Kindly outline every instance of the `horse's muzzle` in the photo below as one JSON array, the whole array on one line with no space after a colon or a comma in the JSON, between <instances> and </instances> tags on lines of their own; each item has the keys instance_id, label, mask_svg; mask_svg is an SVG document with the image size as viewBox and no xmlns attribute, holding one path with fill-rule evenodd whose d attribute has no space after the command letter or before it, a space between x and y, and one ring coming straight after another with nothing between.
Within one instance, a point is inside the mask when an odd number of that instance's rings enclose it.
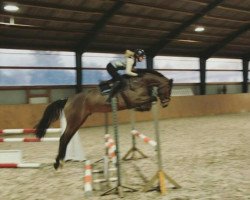
<instances>
[{"instance_id":1,"label":"horse's muzzle","mask_svg":"<svg viewBox=\"0 0 250 200\"><path fill-rule=\"evenodd\" d=\"M163 99L165 100L161 100L161 104L163 108L168 106L168 105L170 101L170 99Z\"/></svg>"}]
</instances>

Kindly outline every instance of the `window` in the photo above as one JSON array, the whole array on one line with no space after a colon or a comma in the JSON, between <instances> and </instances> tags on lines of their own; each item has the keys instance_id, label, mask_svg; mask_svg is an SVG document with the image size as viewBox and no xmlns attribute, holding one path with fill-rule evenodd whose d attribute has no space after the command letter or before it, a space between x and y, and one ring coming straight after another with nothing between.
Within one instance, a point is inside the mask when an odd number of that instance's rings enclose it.
<instances>
[{"instance_id":1,"label":"window","mask_svg":"<svg viewBox=\"0 0 250 200\"><path fill-rule=\"evenodd\" d=\"M206 82L210 83L213 82L242 82L243 78L242 76L242 72L238 71L207 71L206 78Z\"/></svg>"},{"instance_id":2,"label":"window","mask_svg":"<svg viewBox=\"0 0 250 200\"><path fill-rule=\"evenodd\" d=\"M215 58L211 58L207 60L206 65L206 69L209 70L238 70L242 70L242 61L238 59L227 59Z\"/></svg>"},{"instance_id":3,"label":"window","mask_svg":"<svg viewBox=\"0 0 250 200\"><path fill-rule=\"evenodd\" d=\"M161 73L166 77L170 79L170 78L174 80L172 81L175 83L199 83L200 79L200 75L199 71L163 71L157 70Z\"/></svg>"},{"instance_id":4,"label":"window","mask_svg":"<svg viewBox=\"0 0 250 200\"><path fill-rule=\"evenodd\" d=\"M75 70L64 70L34 69L22 69L18 70L14 69L0 69L0 86L23 86L44 85L74 85L75 83Z\"/></svg>"},{"instance_id":5,"label":"window","mask_svg":"<svg viewBox=\"0 0 250 200\"><path fill-rule=\"evenodd\" d=\"M64 52L42 51L21 50L1 49L0 49L0 66L19 67L75 67L75 54L72 52Z\"/></svg>"},{"instance_id":6,"label":"window","mask_svg":"<svg viewBox=\"0 0 250 200\"><path fill-rule=\"evenodd\" d=\"M41 51L19 50L0 49L0 86L22 86L45 85L73 85L76 83L75 66L75 56L73 52L63 52Z\"/></svg>"},{"instance_id":7,"label":"window","mask_svg":"<svg viewBox=\"0 0 250 200\"><path fill-rule=\"evenodd\" d=\"M216 58L212 58L207 60L206 67L207 71L206 76L206 82L210 83L211 82L241 82L243 81L242 68L242 61L238 59L224 59Z\"/></svg>"},{"instance_id":8,"label":"window","mask_svg":"<svg viewBox=\"0 0 250 200\"><path fill-rule=\"evenodd\" d=\"M190 57L179 57L161 56L156 56L154 59L154 69L180 69L195 70L199 70L199 60L198 58Z\"/></svg>"},{"instance_id":9,"label":"window","mask_svg":"<svg viewBox=\"0 0 250 200\"><path fill-rule=\"evenodd\" d=\"M154 68L165 76L169 78L173 78L174 79L174 83L197 83L200 81L199 64L199 59L197 58L180 57L160 56L156 56L154 59Z\"/></svg>"}]
</instances>

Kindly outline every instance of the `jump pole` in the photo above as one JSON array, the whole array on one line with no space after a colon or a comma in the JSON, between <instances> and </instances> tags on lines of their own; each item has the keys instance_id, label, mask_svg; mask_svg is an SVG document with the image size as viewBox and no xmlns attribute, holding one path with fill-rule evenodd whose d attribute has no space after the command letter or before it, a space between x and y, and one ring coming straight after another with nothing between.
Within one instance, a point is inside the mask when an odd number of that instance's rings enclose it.
<instances>
[{"instance_id":1,"label":"jump pole","mask_svg":"<svg viewBox=\"0 0 250 200\"><path fill-rule=\"evenodd\" d=\"M0 168L38 168L43 164L39 163L23 163L22 158L22 151L20 150L0 150Z\"/></svg>"},{"instance_id":2,"label":"jump pole","mask_svg":"<svg viewBox=\"0 0 250 200\"><path fill-rule=\"evenodd\" d=\"M157 145L156 146L157 154L157 158L158 164L157 162L158 167L158 171L156 173L151 179L145 186L143 190L145 192L146 192L152 189L155 182L158 181L159 187L159 189L162 195L166 194L166 179L175 186L176 189L181 187L176 181L169 176L163 171L162 162L161 150L160 141L160 137L158 119L158 107L156 103L154 103L153 106L154 125L155 129L155 133Z\"/></svg>"},{"instance_id":3,"label":"jump pole","mask_svg":"<svg viewBox=\"0 0 250 200\"><path fill-rule=\"evenodd\" d=\"M54 138L50 137L52 138L0 138L0 142L55 142L59 141L59 138Z\"/></svg>"},{"instance_id":4,"label":"jump pole","mask_svg":"<svg viewBox=\"0 0 250 200\"><path fill-rule=\"evenodd\" d=\"M93 189L93 183L92 185L93 181L92 170L92 166L90 160L86 160L85 162L84 173L85 171L84 178L84 190L86 195L90 195L92 193Z\"/></svg>"},{"instance_id":5,"label":"jump pole","mask_svg":"<svg viewBox=\"0 0 250 200\"><path fill-rule=\"evenodd\" d=\"M98 181L95 182L105 182L109 183L111 179L112 182L113 180L114 182L115 178L111 178L109 177L110 175L109 171L116 170L115 168L110 168L110 161L111 159L114 165L115 165L116 162L115 147L116 149L115 144L112 138L109 133L108 114L109 113L104 113L105 135L104 133L105 152L104 157L96 161L93 163L93 167L94 167L96 163L103 162L103 170L93 170L93 173L103 173L104 175L104 179L100 179L101 181L96 180Z\"/></svg>"},{"instance_id":6,"label":"jump pole","mask_svg":"<svg viewBox=\"0 0 250 200\"><path fill-rule=\"evenodd\" d=\"M22 129L1 129L0 131L0 135L7 135L14 134L12 135L21 134L34 134L36 133L36 129L26 128ZM48 128L47 130L46 128L46 133L57 133L61 132L61 128Z\"/></svg>"},{"instance_id":7,"label":"jump pole","mask_svg":"<svg viewBox=\"0 0 250 200\"><path fill-rule=\"evenodd\" d=\"M40 163L0 163L0 168L38 168L42 165Z\"/></svg>"},{"instance_id":8,"label":"jump pole","mask_svg":"<svg viewBox=\"0 0 250 200\"><path fill-rule=\"evenodd\" d=\"M126 186L124 185L122 185L121 168L120 161L120 157L119 140L118 124L117 117L117 101L116 97L113 97L111 101L112 113L113 127L114 131L114 135L116 146L116 153L117 159L116 163L117 175L117 186L108 190L102 194L100 195L103 196L109 194L114 191L116 191L114 192L120 196L120 197L124 197L123 193L123 189L127 189L132 192L138 191L134 189Z\"/></svg>"},{"instance_id":9,"label":"jump pole","mask_svg":"<svg viewBox=\"0 0 250 200\"><path fill-rule=\"evenodd\" d=\"M137 159L136 152L140 154L141 156L141 158L147 158L147 157L141 150L136 147L136 138L135 134L132 134L132 146L131 148L125 155L122 159L125 160L133 160ZM135 112L132 110L130 110L131 131L135 130Z\"/></svg>"}]
</instances>

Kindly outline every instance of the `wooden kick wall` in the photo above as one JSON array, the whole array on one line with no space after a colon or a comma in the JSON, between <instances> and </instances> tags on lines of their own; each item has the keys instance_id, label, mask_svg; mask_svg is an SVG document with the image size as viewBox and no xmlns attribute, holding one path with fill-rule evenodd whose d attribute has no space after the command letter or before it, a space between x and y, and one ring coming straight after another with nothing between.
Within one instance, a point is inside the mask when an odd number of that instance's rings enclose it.
<instances>
[{"instance_id":1,"label":"wooden kick wall","mask_svg":"<svg viewBox=\"0 0 250 200\"><path fill-rule=\"evenodd\" d=\"M214 115L246 112L250 112L250 94L246 93L246 94L230 94L214 95L194 96L190 96L172 97L170 104L167 108L161 108L159 104L159 119L163 119L177 117L189 117L193 116ZM42 115L43 111L47 105L35 104L36 105L26 104L20 105L0 105L0 129L19 128L32 128L37 122ZM96 113L89 117L84 126L86 127L93 126L100 126L104 124L104 114L100 113ZM136 121L152 121L152 116L151 112L136 112ZM130 111L126 110L124 111L119 111L118 113L119 123L128 123L130 119ZM60 123L56 122L52 127L58 127ZM109 113L110 122L111 124L111 113Z\"/></svg>"}]
</instances>

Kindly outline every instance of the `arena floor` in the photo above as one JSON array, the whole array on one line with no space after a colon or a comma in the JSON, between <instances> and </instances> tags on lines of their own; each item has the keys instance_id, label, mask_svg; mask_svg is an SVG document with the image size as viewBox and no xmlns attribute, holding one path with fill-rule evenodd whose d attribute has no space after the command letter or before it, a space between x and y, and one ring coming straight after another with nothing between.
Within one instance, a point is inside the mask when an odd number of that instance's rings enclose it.
<instances>
[{"instance_id":1,"label":"arena floor","mask_svg":"<svg viewBox=\"0 0 250 200\"><path fill-rule=\"evenodd\" d=\"M250 113L242 114L171 119L160 121L161 144L163 157L164 171L178 182L183 187L180 189L171 189L172 185L167 182L168 193L163 197L156 191L145 193L141 191L133 193L125 193L125 199L136 200L143 200L148 199L163 200L250 200ZM94 186L98 190L89 197L84 196L84 189L83 176L84 174L83 163L75 162L67 162L62 170L56 171L53 169L52 164L49 164L40 169L0 169L0 200L68 200L91 199L95 200L99 199L108 200L120 199L117 195L99 196L102 192L100 189L107 190L106 184ZM122 162L123 180L125 185L141 190L144 184L142 177L142 172L145 179L149 179L154 175L157 169L155 151L149 146L138 140L138 147L150 158L131 161ZM58 145L54 143L0 143L0 150L11 149L22 149L25 162L37 162L52 163L57 152ZM95 161L101 158L104 152L103 138L104 132L104 127L91 128L81 129L80 134L85 151L89 159ZM123 156L131 146L130 125L119 125L121 150ZM137 123L136 128L150 137L154 138L154 132L153 123L149 122Z\"/></svg>"}]
</instances>

